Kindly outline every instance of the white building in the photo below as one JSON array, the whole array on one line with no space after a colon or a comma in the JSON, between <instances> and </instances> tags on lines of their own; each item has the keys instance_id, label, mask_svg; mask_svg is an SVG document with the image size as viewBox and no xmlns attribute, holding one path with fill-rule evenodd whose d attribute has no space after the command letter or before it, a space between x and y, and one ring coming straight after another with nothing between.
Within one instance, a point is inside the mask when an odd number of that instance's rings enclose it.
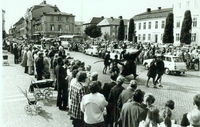
<instances>
[{"instance_id":1,"label":"white building","mask_svg":"<svg viewBox=\"0 0 200 127\"><path fill-rule=\"evenodd\" d=\"M179 45L180 43L180 36L181 28L184 16L184 14L186 10L190 10L191 11L192 19L192 29L191 34L192 32L192 41L191 45L196 45L200 46L200 8L200 0L176 0L174 4L173 12L174 14L174 43L175 45Z\"/></svg>"},{"instance_id":2,"label":"white building","mask_svg":"<svg viewBox=\"0 0 200 127\"><path fill-rule=\"evenodd\" d=\"M173 10L172 8L167 8L163 9L160 7L159 6L157 10L152 10L149 8L147 8L147 11L143 13L137 15L133 17L134 21L135 21L137 41L140 42L144 43L145 42L162 43L162 40L165 26L166 18L170 12L171 14Z\"/></svg>"}]
</instances>

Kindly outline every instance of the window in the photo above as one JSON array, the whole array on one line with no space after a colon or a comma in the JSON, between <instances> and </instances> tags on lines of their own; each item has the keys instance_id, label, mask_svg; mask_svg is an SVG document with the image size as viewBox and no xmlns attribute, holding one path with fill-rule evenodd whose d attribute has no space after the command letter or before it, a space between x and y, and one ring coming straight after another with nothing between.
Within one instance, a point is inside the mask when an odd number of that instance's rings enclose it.
<instances>
[{"instance_id":1,"label":"window","mask_svg":"<svg viewBox=\"0 0 200 127\"><path fill-rule=\"evenodd\" d=\"M191 38L192 42L196 42L196 33L193 33Z\"/></svg>"},{"instance_id":2,"label":"window","mask_svg":"<svg viewBox=\"0 0 200 127\"><path fill-rule=\"evenodd\" d=\"M139 31L141 28L141 23L139 23Z\"/></svg>"},{"instance_id":3,"label":"window","mask_svg":"<svg viewBox=\"0 0 200 127\"><path fill-rule=\"evenodd\" d=\"M139 33L138 38L139 41L141 39L141 35Z\"/></svg>"},{"instance_id":4,"label":"window","mask_svg":"<svg viewBox=\"0 0 200 127\"><path fill-rule=\"evenodd\" d=\"M62 31L62 26L60 25L58 25L58 31Z\"/></svg>"},{"instance_id":5,"label":"window","mask_svg":"<svg viewBox=\"0 0 200 127\"><path fill-rule=\"evenodd\" d=\"M179 41L180 39L180 34L178 32L176 35L176 41Z\"/></svg>"},{"instance_id":6,"label":"window","mask_svg":"<svg viewBox=\"0 0 200 127\"><path fill-rule=\"evenodd\" d=\"M161 40L163 40L163 34L161 34Z\"/></svg>"},{"instance_id":7,"label":"window","mask_svg":"<svg viewBox=\"0 0 200 127\"><path fill-rule=\"evenodd\" d=\"M66 25L66 31L69 31L69 25Z\"/></svg>"},{"instance_id":8,"label":"window","mask_svg":"<svg viewBox=\"0 0 200 127\"><path fill-rule=\"evenodd\" d=\"M180 22L179 20L176 24L176 27L179 28L180 28Z\"/></svg>"},{"instance_id":9,"label":"window","mask_svg":"<svg viewBox=\"0 0 200 127\"><path fill-rule=\"evenodd\" d=\"M158 21L155 21L155 29L158 29Z\"/></svg>"},{"instance_id":10,"label":"window","mask_svg":"<svg viewBox=\"0 0 200 127\"><path fill-rule=\"evenodd\" d=\"M143 25L143 29L146 29L146 22L144 22Z\"/></svg>"},{"instance_id":11,"label":"window","mask_svg":"<svg viewBox=\"0 0 200 127\"><path fill-rule=\"evenodd\" d=\"M50 26L50 30L53 31L55 30L54 24L51 24Z\"/></svg>"},{"instance_id":12,"label":"window","mask_svg":"<svg viewBox=\"0 0 200 127\"><path fill-rule=\"evenodd\" d=\"M148 25L148 29L151 29L151 22L149 22Z\"/></svg>"},{"instance_id":13,"label":"window","mask_svg":"<svg viewBox=\"0 0 200 127\"><path fill-rule=\"evenodd\" d=\"M165 21L162 21L161 29L162 28L166 27L165 26Z\"/></svg>"},{"instance_id":14,"label":"window","mask_svg":"<svg viewBox=\"0 0 200 127\"><path fill-rule=\"evenodd\" d=\"M151 34L148 34L148 40L151 40Z\"/></svg>"},{"instance_id":15,"label":"window","mask_svg":"<svg viewBox=\"0 0 200 127\"><path fill-rule=\"evenodd\" d=\"M61 21L61 16L56 17L58 18L57 21Z\"/></svg>"},{"instance_id":16,"label":"window","mask_svg":"<svg viewBox=\"0 0 200 127\"><path fill-rule=\"evenodd\" d=\"M146 36L147 35L143 34L143 40L146 40Z\"/></svg>"},{"instance_id":17,"label":"window","mask_svg":"<svg viewBox=\"0 0 200 127\"><path fill-rule=\"evenodd\" d=\"M197 18L193 18L193 22L192 20L193 24L193 27L197 27Z\"/></svg>"},{"instance_id":18,"label":"window","mask_svg":"<svg viewBox=\"0 0 200 127\"><path fill-rule=\"evenodd\" d=\"M165 60L171 62L172 61L170 57L166 57L165 59L167 59Z\"/></svg>"},{"instance_id":19,"label":"window","mask_svg":"<svg viewBox=\"0 0 200 127\"><path fill-rule=\"evenodd\" d=\"M54 19L54 16L51 16L51 20L53 23Z\"/></svg>"}]
</instances>

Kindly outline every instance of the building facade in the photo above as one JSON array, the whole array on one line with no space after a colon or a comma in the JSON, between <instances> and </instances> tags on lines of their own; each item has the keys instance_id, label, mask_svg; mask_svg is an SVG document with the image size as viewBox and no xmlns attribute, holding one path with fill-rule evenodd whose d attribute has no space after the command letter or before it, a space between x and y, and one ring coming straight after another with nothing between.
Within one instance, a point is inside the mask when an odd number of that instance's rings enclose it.
<instances>
[{"instance_id":1,"label":"building facade","mask_svg":"<svg viewBox=\"0 0 200 127\"><path fill-rule=\"evenodd\" d=\"M5 10L2 10L2 31L5 31Z\"/></svg>"},{"instance_id":2,"label":"building facade","mask_svg":"<svg viewBox=\"0 0 200 127\"><path fill-rule=\"evenodd\" d=\"M111 17L109 18L104 18L101 22L97 24L101 29L102 34L101 39L108 40L116 41L118 36L118 30L120 22L120 19L115 18ZM125 40L127 37L127 25L129 20L125 19L123 19L125 28Z\"/></svg>"},{"instance_id":3,"label":"building facade","mask_svg":"<svg viewBox=\"0 0 200 127\"><path fill-rule=\"evenodd\" d=\"M53 5L55 6L46 3L46 1L44 0L43 2L38 5L35 5L27 9L27 12L26 12L22 23L22 18L17 22L16 22L11 31L14 33L16 33L16 36L20 36L26 39L40 39L43 37L57 37L61 35L68 34L74 34L75 18L75 16L74 15L63 12L62 13L56 5ZM20 24L19 22L20 20Z\"/></svg>"},{"instance_id":4,"label":"building facade","mask_svg":"<svg viewBox=\"0 0 200 127\"><path fill-rule=\"evenodd\" d=\"M191 11L192 21L192 32L191 30L192 38L191 37L192 42L191 45L196 45L200 46L200 12L199 7L200 9L200 0L176 0L174 3L173 14L174 12L174 44L176 45L180 45L180 36L182 24L184 16L184 14L186 10L190 10Z\"/></svg>"},{"instance_id":5,"label":"building facade","mask_svg":"<svg viewBox=\"0 0 200 127\"><path fill-rule=\"evenodd\" d=\"M83 22L76 21L75 23L74 32L75 35L83 35L84 31L83 26Z\"/></svg>"},{"instance_id":6,"label":"building facade","mask_svg":"<svg viewBox=\"0 0 200 127\"><path fill-rule=\"evenodd\" d=\"M159 6L157 10L152 10L149 8L147 8L147 11L143 13L137 15L133 17L133 18L135 22L135 26L137 41L138 42L147 43L145 42L156 43L162 43L162 41L165 25L166 19L168 15L168 14L173 12L173 9L171 8L167 8L163 9L160 7Z\"/></svg>"}]
</instances>

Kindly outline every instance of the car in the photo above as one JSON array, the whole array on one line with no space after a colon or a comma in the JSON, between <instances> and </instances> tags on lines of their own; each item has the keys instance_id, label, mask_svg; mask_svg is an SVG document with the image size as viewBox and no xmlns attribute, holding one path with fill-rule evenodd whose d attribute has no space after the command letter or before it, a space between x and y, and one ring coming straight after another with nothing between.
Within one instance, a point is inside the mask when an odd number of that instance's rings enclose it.
<instances>
[{"instance_id":1,"label":"car","mask_svg":"<svg viewBox=\"0 0 200 127\"><path fill-rule=\"evenodd\" d=\"M165 66L165 73L169 75L170 74L175 73L179 75L182 73L183 73L184 75L187 70L186 64L181 57L170 55L164 55L164 61L163 59ZM147 59L143 61L143 64L147 70L150 66L150 62L151 63L153 59ZM158 56L156 57L162 57L160 56L162 55Z\"/></svg>"},{"instance_id":2,"label":"car","mask_svg":"<svg viewBox=\"0 0 200 127\"><path fill-rule=\"evenodd\" d=\"M89 55L96 56L98 56L98 46L94 45L91 46L87 49L85 49L85 53Z\"/></svg>"}]
</instances>

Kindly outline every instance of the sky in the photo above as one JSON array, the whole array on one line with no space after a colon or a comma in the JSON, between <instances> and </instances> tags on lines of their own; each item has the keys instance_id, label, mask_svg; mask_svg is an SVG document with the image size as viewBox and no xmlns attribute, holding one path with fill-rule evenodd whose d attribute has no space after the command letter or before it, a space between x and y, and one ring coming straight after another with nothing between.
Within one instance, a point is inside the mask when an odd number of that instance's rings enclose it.
<instances>
[{"instance_id":1,"label":"sky","mask_svg":"<svg viewBox=\"0 0 200 127\"><path fill-rule=\"evenodd\" d=\"M86 22L93 17L98 17L102 16L107 17L112 17L117 18L122 15L124 19L129 19L131 18L135 15L146 11L146 8L156 9L159 7L166 8L173 7L173 1L176 1L174 0L46 0L47 3L53 5L57 5L57 7L63 12L70 13L74 15L75 15L75 21L82 21ZM22 17L25 15L27 8L29 8L34 5L40 4L44 0L1 0L1 8L5 10L6 11L5 18L6 22L5 27L7 32L8 32L9 28Z\"/></svg>"}]
</instances>

